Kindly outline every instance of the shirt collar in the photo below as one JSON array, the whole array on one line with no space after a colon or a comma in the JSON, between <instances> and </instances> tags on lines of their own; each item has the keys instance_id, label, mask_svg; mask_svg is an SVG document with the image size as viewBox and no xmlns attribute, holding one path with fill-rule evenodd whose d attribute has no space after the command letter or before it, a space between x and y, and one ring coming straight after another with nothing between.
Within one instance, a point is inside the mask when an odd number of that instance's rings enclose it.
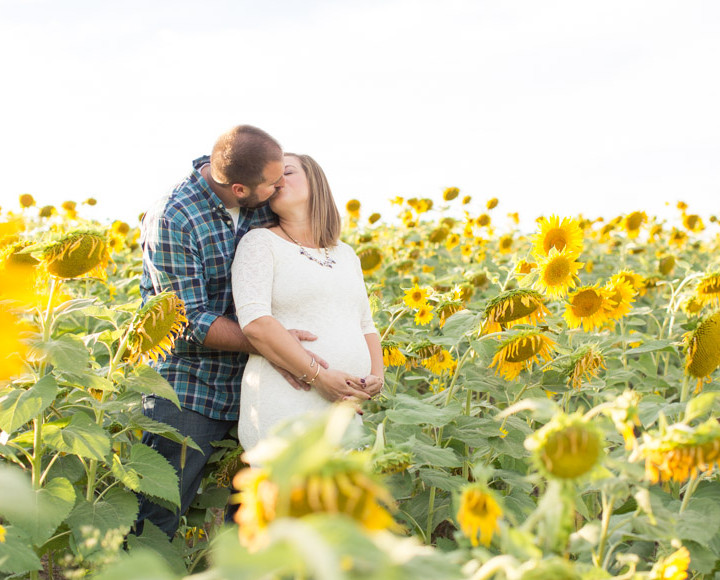
<instances>
[{"instance_id":1,"label":"shirt collar","mask_svg":"<svg viewBox=\"0 0 720 580\"><path fill-rule=\"evenodd\" d=\"M200 172L200 168L205 165L210 163L210 156L205 155L196 159L192 162L193 168L193 177L198 184L201 192L207 197L209 205L213 209L217 209L222 208L223 211L228 211L221 199L214 193L205 179Z\"/></svg>"}]
</instances>

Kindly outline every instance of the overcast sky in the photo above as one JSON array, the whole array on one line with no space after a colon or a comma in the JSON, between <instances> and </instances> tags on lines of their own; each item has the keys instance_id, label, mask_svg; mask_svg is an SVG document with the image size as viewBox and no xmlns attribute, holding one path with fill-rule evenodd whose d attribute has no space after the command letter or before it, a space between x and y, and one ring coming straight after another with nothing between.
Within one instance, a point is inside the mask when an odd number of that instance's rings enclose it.
<instances>
[{"instance_id":1,"label":"overcast sky","mask_svg":"<svg viewBox=\"0 0 720 580\"><path fill-rule=\"evenodd\" d=\"M499 212L519 211L528 221L541 214L611 216L639 209L663 215L666 202L687 201L693 211L706 215L720 211L720 3L713 0L557 0L360 0L356 1L138 0L0 0L0 51L4 84L0 96L0 155L5 170L0 188L0 206L16 207L18 194L31 192L41 204L97 197L96 216L134 221L147 205L187 174L192 159L208 152L219 133L241 122L267 129L287 150L312 154L324 167L340 205L356 196L367 211L393 212L386 200L397 195L438 198L445 187L456 186L477 201L470 209L477 215L489 197L500 198Z\"/></svg>"}]
</instances>

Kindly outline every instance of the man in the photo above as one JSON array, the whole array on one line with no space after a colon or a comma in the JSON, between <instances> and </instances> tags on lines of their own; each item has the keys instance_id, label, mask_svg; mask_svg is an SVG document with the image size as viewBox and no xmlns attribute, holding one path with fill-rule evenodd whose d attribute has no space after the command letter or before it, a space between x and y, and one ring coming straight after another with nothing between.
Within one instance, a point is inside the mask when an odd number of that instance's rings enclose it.
<instances>
[{"instance_id":1,"label":"man","mask_svg":"<svg viewBox=\"0 0 720 580\"><path fill-rule=\"evenodd\" d=\"M142 497L135 532L141 533L144 520L149 519L172 538L183 515L194 498L202 479L204 468L213 449L211 442L222 439L238 421L241 378L248 352L254 352L237 323L231 292L230 269L238 241L250 228L272 222L275 215L264 204L284 186L283 152L277 141L260 129L242 124L219 137L210 157L201 157L193 162L193 171L145 216L142 223L143 271L140 287L144 301L162 291L173 290L185 303L188 326L168 358L152 365L175 388L182 410L166 399L150 395L144 398L144 413L152 419L170 425L196 442L203 453L187 448L183 466L181 462L182 446L160 436L145 432L143 441L167 458L179 474L181 503L180 509L173 512ZM297 340L315 340L313 334L300 330L293 330ZM290 376L286 375L295 388L306 388Z\"/></svg>"}]
</instances>

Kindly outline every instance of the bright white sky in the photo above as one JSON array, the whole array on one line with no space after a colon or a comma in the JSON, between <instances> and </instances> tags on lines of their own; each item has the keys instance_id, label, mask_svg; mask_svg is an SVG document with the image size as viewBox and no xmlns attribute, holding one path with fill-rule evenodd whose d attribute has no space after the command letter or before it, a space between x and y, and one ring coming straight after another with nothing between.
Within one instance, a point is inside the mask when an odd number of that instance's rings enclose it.
<instances>
[{"instance_id":1,"label":"bright white sky","mask_svg":"<svg viewBox=\"0 0 720 580\"><path fill-rule=\"evenodd\" d=\"M486 200L497 195L501 215L518 210L526 221L543 214L610 216L639 209L662 215L670 213L664 202L682 200L703 217L720 211L720 2L696 0L256 0L0 0L0 59L4 83L0 96L0 156L5 170L0 187L0 206L16 208L19 193L31 192L41 204L97 197L96 217L130 220L187 173L192 159L209 151L217 135L234 125L248 122L269 131L287 150L312 154L325 168L339 204L355 196L363 202L366 217L373 210L395 215L387 200L396 195L438 198L445 187L456 186L473 197L472 214L480 213Z\"/></svg>"}]
</instances>

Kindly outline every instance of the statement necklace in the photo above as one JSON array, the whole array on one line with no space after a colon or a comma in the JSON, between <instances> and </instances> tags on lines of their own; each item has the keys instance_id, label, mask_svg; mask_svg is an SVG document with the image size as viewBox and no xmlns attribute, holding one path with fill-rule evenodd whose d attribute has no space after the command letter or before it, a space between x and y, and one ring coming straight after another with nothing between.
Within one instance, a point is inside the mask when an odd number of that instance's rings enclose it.
<instances>
[{"instance_id":1,"label":"statement necklace","mask_svg":"<svg viewBox=\"0 0 720 580\"><path fill-rule=\"evenodd\" d=\"M323 248L325 256L324 261L314 256L299 242L294 238L279 224L278 225L285 235L300 248L300 254L324 267L332 268L336 261L330 257L329 252L327 247Z\"/></svg>"}]
</instances>

